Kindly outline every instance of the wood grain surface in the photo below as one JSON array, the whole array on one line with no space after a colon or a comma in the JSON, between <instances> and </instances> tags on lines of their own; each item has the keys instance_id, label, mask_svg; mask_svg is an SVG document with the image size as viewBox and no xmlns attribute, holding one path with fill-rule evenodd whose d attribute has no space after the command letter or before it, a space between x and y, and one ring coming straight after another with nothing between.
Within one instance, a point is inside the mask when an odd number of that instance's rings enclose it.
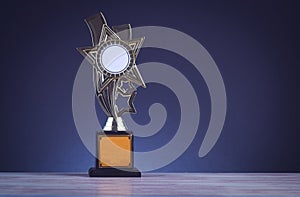
<instances>
[{"instance_id":1,"label":"wood grain surface","mask_svg":"<svg viewBox=\"0 0 300 197\"><path fill-rule=\"evenodd\" d=\"M139 196L168 195L166 196L174 195L187 196L191 195L204 196L210 195L219 196L300 196L300 173L144 173L141 178L89 178L86 173L20 173L0 172L0 196L11 195L40 195L79 196L118 195L126 196L131 195Z\"/></svg>"}]
</instances>

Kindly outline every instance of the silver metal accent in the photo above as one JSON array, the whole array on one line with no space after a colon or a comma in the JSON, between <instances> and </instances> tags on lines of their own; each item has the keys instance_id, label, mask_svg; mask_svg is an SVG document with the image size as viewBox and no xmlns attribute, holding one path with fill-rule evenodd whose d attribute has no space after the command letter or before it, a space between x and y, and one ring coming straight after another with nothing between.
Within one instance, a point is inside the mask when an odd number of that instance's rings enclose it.
<instances>
[{"instance_id":1,"label":"silver metal accent","mask_svg":"<svg viewBox=\"0 0 300 197\"><path fill-rule=\"evenodd\" d=\"M113 117L108 117L108 118L105 125L103 129L105 131L126 131L127 129L127 128L121 117L117 117L117 119L116 119Z\"/></svg>"},{"instance_id":2,"label":"silver metal accent","mask_svg":"<svg viewBox=\"0 0 300 197\"><path fill-rule=\"evenodd\" d=\"M92 46L88 47L76 48L93 66L93 79L95 84L98 101L101 107L108 117L106 124L103 130L110 131L126 131L127 129L121 117L126 112L131 113L135 113L136 111L133 104L134 99L137 91L135 86L141 86L145 88L146 86L136 65L136 59L144 39L145 38L132 39L132 33L130 24L117 26L113 26L112 29L108 26L105 18L101 12L85 20L89 27L92 39ZM113 72L105 66L101 60L103 52L110 46L119 46L127 52L129 60L127 65L123 66L121 70L115 70ZM128 106L118 107L116 102L119 96L126 97L128 100ZM124 84L128 84L129 88L123 88Z\"/></svg>"}]
</instances>

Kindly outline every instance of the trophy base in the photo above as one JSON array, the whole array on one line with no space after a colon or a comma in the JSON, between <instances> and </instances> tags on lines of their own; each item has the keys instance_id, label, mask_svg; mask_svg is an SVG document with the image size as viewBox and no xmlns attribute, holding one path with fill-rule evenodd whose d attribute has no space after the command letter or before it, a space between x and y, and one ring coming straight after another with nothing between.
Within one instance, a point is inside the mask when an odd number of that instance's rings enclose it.
<instances>
[{"instance_id":1,"label":"trophy base","mask_svg":"<svg viewBox=\"0 0 300 197\"><path fill-rule=\"evenodd\" d=\"M121 169L113 168L97 168L93 167L89 169L89 176L92 177L141 177L141 173L138 169L134 168L119 168Z\"/></svg>"}]
</instances>

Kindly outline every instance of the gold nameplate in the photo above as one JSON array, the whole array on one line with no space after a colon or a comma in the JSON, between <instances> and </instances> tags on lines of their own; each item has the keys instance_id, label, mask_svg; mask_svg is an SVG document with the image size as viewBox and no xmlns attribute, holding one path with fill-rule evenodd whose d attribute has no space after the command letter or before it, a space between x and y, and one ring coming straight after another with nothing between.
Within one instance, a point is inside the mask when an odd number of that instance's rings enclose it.
<instances>
[{"instance_id":1,"label":"gold nameplate","mask_svg":"<svg viewBox=\"0 0 300 197\"><path fill-rule=\"evenodd\" d=\"M100 168L109 167L120 167L131 168L132 166L132 136L130 135L99 135L98 138L98 143L99 165Z\"/></svg>"}]
</instances>

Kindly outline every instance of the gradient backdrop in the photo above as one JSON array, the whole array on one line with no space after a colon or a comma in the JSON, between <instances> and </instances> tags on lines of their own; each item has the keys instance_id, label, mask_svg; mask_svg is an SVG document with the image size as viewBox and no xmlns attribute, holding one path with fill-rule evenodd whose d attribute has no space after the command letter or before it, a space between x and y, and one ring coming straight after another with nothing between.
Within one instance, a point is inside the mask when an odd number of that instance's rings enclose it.
<instances>
[{"instance_id":1,"label":"gradient backdrop","mask_svg":"<svg viewBox=\"0 0 300 197\"><path fill-rule=\"evenodd\" d=\"M109 25L131 23L132 27L153 25L170 27L188 34L200 42L209 52L216 62L223 77L227 92L228 108L226 120L223 131L216 145L206 157L198 158L197 154L209 122L210 112L210 100L207 88L202 78L184 58L167 51L156 49L142 49L137 61L141 63L151 61L157 61L171 65L181 71L194 84L200 104L202 117L196 138L184 154L174 162L158 171L169 172L173 171L208 172L277 172L287 171L292 172L300 172L299 91L299 39L300 7L298 1L186 1L123 1L101 0L61 1L57 0L45 1L8 1L1 5L1 107L0 142L0 171L85 171L94 164L94 159L81 142L74 124L72 114L72 87L76 73L83 58L74 48L91 44L89 31L83 19L100 11L105 14ZM160 147L171 139L178 126L180 111L177 100L169 89L163 86L152 84L146 89L139 89L135 104L139 113L134 116L134 120L145 125L149 120L146 107L154 102L159 102L165 105L169 113L167 123L160 133L151 137L136 139L135 149L139 151L151 150ZM99 107L99 119L103 122L106 118Z\"/></svg>"}]
</instances>

